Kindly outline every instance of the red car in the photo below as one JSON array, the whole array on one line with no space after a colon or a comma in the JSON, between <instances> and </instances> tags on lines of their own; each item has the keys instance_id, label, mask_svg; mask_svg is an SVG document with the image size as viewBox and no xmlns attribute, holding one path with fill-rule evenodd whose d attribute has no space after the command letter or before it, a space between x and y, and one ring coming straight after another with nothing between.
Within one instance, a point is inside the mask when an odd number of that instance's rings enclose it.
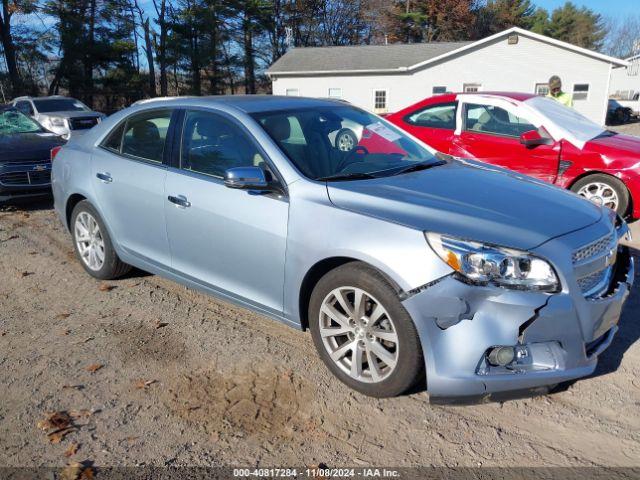
<instances>
[{"instance_id":1,"label":"red car","mask_svg":"<svg viewBox=\"0 0 640 480\"><path fill-rule=\"evenodd\" d=\"M472 158L520 172L571 190L594 202L606 205L623 216L640 217L640 138L616 133L605 129L575 111L551 99L523 93L461 93L433 96L385 118L439 151L458 157Z\"/></svg>"}]
</instances>

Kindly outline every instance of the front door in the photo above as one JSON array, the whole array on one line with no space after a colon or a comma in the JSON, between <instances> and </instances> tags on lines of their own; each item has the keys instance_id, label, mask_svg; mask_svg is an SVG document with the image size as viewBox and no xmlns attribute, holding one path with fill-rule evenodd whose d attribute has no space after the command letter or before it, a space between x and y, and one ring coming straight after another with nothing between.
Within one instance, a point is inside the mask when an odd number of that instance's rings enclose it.
<instances>
[{"instance_id":1,"label":"front door","mask_svg":"<svg viewBox=\"0 0 640 480\"><path fill-rule=\"evenodd\" d=\"M92 179L102 215L118 245L127 253L141 258L145 261L167 267L171 264L164 215L164 185L168 167L164 164L165 148L172 112L166 109L148 111L132 116L112 132L92 156Z\"/></svg>"},{"instance_id":2,"label":"front door","mask_svg":"<svg viewBox=\"0 0 640 480\"><path fill-rule=\"evenodd\" d=\"M493 105L471 104L463 104L461 133L454 138L451 154L456 156L472 158L529 175L554 184L557 176L560 153L560 146L557 141L550 145L541 145L533 147L527 147L520 143L520 135L525 132L537 129L534 125L506 110ZM539 131L544 135L548 135L544 130Z\"/></svg>"},{"instance_id":3,"label":"front door","mask_svg":"<svg viewBox=\"0 0 640 480\"><path fill-rule=\"evenodd\" d=\"M283 308L284 267L289 203L286 196L226 188L223 181L224 173L229 168L245 166L260 166L271 171L264 154L247 131L234 120L222 114L209 111L192 110L185 112L180 153L176 166L168 171L166 183L165 208L173 269L192 280L213 288L223 295L252 304L273 314L281 315Z\"/></svg>"}]
</instances>

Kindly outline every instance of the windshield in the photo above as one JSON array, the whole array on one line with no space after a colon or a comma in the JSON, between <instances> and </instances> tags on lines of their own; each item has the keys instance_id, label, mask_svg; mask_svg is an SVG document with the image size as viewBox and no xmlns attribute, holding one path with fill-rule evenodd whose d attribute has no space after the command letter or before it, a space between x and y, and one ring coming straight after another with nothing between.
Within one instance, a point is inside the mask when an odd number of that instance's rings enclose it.
<instances>
[{"instance_id":1,"label":"windshield","mask_svg":"<svg viewBox=\"0 0 640 480\"><path fill-rule=\"evenodd\" d=\"M414 165L439 162L431 152L417 143L400 130L380 118L354 107L345 105L295 109L256 113L252 115L301 172L309 178L316 180L341 180L382 176L396 174Z\"/></svg>"},{"instance_id":2,"label":"windshield","mask_svg":"<svg viewBox=\"0 0 640 480\"><path fill-rule=\"evenodd\" d=\"M65 111L89 111L88 107L87 107L79 101L74 99L63 98L61 99L34 99L33 102L39 113L45 113Z\"/></svg>"},{"instance_id":3,"label":"windshield","mask_svg":"<svg viewBox=\"0 0 640 480\"><path fill-rule=\"evenodd\" d=\"M27 116L13 109L0 111L0 135L8 135L26 133L42 132L44 130L38 123Z\"/></svg>"},{"instance_id":4,"label":"windshield","mask_svg":"<svg viewBox=\"0 0 640 480\"><path fill-rule=\"evenodd\" d=\"M525 101L524 104L533 107L544 119L544 125L554 137L564 138L570 141L580 148L588 141L602 135L606 130L601 126L584 116L573 108L567 107L552 99L541 97L534 97Z\"/></svg>"}]
</instances>

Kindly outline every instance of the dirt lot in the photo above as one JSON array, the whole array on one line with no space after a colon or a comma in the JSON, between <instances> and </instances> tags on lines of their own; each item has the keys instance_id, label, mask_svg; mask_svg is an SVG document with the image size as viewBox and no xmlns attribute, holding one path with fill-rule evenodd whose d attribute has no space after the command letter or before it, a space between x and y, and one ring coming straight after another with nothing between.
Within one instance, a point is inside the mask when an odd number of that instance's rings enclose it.
<instances>
[{"instance_id":1,"label":"dirt lot","mask_svg":"<svg viewBox=\"0 0 640 480\"><path fill-rule=\"evenodd\" d=\"M640 455L640 359L639 288L635 289L624 311L620 332L613 346L603 355L595 377L578 382L562 393L515 401L463 407L429 405L426 392L389 400L376 400L354 393L335 380L316 357L309 335L197 293L166 280L137 271L124 280L102 283L88 277L73 256L70 239L51 209L0 211L0 466L64 465L70 460L92 460L97 466L176 465L304 466L324 463L330 466L389 465L507 466L578 465L638 466ZM37 423L55 410L72 413L74 429L57 435L39 428Z\"/></svg>"}]
</instances>

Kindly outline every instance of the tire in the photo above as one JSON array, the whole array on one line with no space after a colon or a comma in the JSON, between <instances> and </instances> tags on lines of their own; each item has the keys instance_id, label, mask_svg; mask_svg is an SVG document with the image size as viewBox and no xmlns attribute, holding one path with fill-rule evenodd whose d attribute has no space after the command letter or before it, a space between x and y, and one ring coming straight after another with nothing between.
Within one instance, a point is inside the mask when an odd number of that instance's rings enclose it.
<instances>
[{"instance_id":1,"label":"tire","mask_svg":"<svg viewBox=\"0 0 640 480\"><path fill-rule=\"evenodd\" d=\"M605 174L593 174L582 178L576 182L571 187L571 191L597 204L603 204L598 199L604 198L605 204L616 211L620 216L624 217L627 212L629 205L629 193L625 185L618 178ZM609 194L615 194L616 201L615 208L605 199L610 198Z\"/></svg>"},{"instance_id":2,"label":"tire","mask_svg":"<svg viewBox=\"0 0 640 480\"><path fill-rule=\"evenodd\" d=\"M344 152L348 152L354 149L358 145L358 141L357 137L353 131L346 128L344 128L337 133L335 140L335 147L339 150Z\"/></svg>"},{"instance_id":3,"label":"tire","mask_svg":"<svg viewBox=\"0 0 640 480\"><path fill-rule=\"evenodd\" d=\"M383 275L371 267L360 262L351 262L329 272L322 277L313 290L309 306L309 324L315 346L321 358L330 371L346 385L363 394L379 398L396 396L405 392L424 379L424 360L419 338L413 321L401 303L395 290ZM363 292L366 297L363 313L356 324L354 312L356 292ZM343 314L347 311L336 295L342 295L342 301L347 303L352 315L348 318ZM354 368L353 360L360 358L360 369ZM336 331L327 334L330 327ZM395 333L395 344L392 339Z\"/></svg>"},{"instance_id":4,"label":"tire","mask_svg":"<svg viewBox=\"0 0 640 480\"><path fill-rule=\"evenodd\" d=\"M119 278L131 270L131 266L121 261L116 253L105 225L95 208L88 201L83 200L74 207L71 217L70 228L76 255L83 268L94 278L108 280ZM88 234L87 240L82 241L83 229L86 231L93 230L94 234ZM100 263L100 252L102 252L102 260ZM93 248L93 253L86 254Z\"/></svg>"}]
</instances>

